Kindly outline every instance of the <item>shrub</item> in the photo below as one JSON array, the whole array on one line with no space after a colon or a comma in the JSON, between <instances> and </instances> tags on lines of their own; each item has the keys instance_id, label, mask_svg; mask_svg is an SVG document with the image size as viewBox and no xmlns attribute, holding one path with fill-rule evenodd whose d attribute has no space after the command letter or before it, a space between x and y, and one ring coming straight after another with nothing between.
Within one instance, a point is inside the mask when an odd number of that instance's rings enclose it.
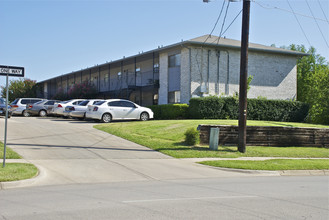
<instances>
[{"instance_id":1,"label":"shrub","mask_svg":"<svg viewBox=\"0 0 329 220\"><path fill-rule=\"evenodd\" d=\"M168 104L166 105L157 105L149 106L149 108L151 108L154 113L154 118L157 119L184 119L188 118L188 110L189 106L186 104Z\"/></svg>"},{"instance_id":2,"label":"shrub","mask_svg":"<svg viewBox=\"0 0 329 220\"><path fill-rule=\"evenodd\" d=\"M55 95L51 97L51 99L60 100L67 100L68 98L68 97L67 93L64 93L63 89L60 89Z\"/></svg>"},{"instance_id":3,"label":"shrub","mask_svg":"<svg viewBox=\"0 0 329 220\"><path fill-rule=\"evenodd\" d=\"M199 143L199 132L194 128L189 128L189 130L188 128L184 134L185 136L185 143L188 145L193 146Z\"/></svg>"},{"instance_id":4,"label":"shrub","mask_svg":"<svg viewBox=\"0 0 329 220\"><path fill-rule=\"evenodd\" d=\"M151 105L153 106L147 106L153 111L154 115L154 119L161 119L161 105Z\"/></svg>"},{"instance_id":5,"label":"shrub","mask_svg":"<svg viewBox=\"0 0 329 220\"><path fill-rule=\"evenodd\" d=\"M297 122L301 122L305 121L306 117L307 117L309 108L308 104L303 103L301 102L281 100L270 100L252 99L248 99L248 113L247 118L250 120L257 120L278 121Z\"/></svg>"},{"instance_id":6,"label":"shrub","mask_svg":"<svg viewBox=\"0 0 329 220\"><path fill-rule=\"evenodd\" d=\"M238 97L226 97L221 99L225 100L224 101L223 113L223 117L220 119L238 119L239 115L239 101Z\"/></svg>"},{"instance_id":7,"label":"shrub","mask_svg":"<svg viewBox=\"0 0 329 220\"><path fill-rule=\"evenodd\" d=\"M277 100L255 99L248 99L248 103L247 108L248 111L247 116L248 120L257 120L276 121L299 122L304 122L308 114L309 109L309 105L304 103L295 101ZM189 117L193 119L235 119L235 120L239 118L239 100L234 97L219 98L221 97L206 97L204 98L192 98L190 101L189 113Z\"/></svg>"},{"instance_id":8,"label":"shrub","mask_svg":"<svg viewBox=\"0 0 329 220\"><path fill-rule=\"evenodd\" d=\"M211 97L197 98L193 98L190 100L189 113L189 117L195 119L216 119L223 118L222 109L223 111L224 104L224 100L220 98L213 96L209 96Z\"/></svg>"},{"instance_id":9,"label":"shrub","mask_svg":"<svg viewBox=\"0 0 329 220\"><path fill-rule=\"evenodd\" d=\"M90 82L88 81L84 81L84 82L76 84L68 91L68 97L73 98L92 98L96 97L98 92L97 91L96 87Z\"/></svg>"}]
</instances>

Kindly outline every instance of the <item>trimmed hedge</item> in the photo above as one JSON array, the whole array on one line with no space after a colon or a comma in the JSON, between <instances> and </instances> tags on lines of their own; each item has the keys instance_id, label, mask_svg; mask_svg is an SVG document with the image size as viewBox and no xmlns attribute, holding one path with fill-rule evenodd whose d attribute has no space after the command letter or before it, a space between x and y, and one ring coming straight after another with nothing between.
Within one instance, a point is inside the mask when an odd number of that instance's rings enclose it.
<instances>
[{"instance_id":1,"label":"trimmed hedge","mask_svg":"<svg viewBox=\"0 0 329 220\"><path fill-rule=\"evenodd\" d=\"M186 118L195 119L230 119L237 120L239 117L239 99L232 97L228 97L220 98L222 97L209 96L211 97L195 98L190 99L190 105L184 104L177 104L157 105L149 106L154 113L154 118L157 119L188 119ZM247 117L248 120L281 121L292 122L304 122L309 113L309 106L308 104L296 101L276 100L252 99L248 99L248 103L247 108L248 112Z\"/></svg>"},{"instance_id":2,"label":"trimmed hedge","mask_svg":"<svg viewBox=\"0 0 329 220\"><path fill-rule=\"evenodd\" d=\"M247 119L250 120L281 121L294 122L303 122L307 116L309 109L309 105L305 103L295 101L277 100L249 99L247 107L248 112ZM189 114L189 118L194 119L238 119L239 115L239 100L235 98L231 97L222 98L213 96L214 97L194 98L190 99Z\"/></svg>"},{"instance_id":3,"label":"trimmed hedge","mask_svg":"<svg viewBox=\"0 0 329 220\"><path fill-rule=\"evenodd\" d=\"M225 103L223 99L213 96L208 96L210 97L198 98L193 98L190 100L189 113L189 117L193 119L217 119L222 117L224 105Z\"/></svg>"},{"instance_id":4,"label":"trimmed hedge","mask_svg":"<svg viewBox=\"0 0 329 220\"><path fill-rule=\"evenodd\" d=\"M151 108L154 113L154 119L184 119L188 118L188 110L189 106L186 104L168 104L164 105L157 105L149 106L149 108Z\"/></svg>"}]
</instances>

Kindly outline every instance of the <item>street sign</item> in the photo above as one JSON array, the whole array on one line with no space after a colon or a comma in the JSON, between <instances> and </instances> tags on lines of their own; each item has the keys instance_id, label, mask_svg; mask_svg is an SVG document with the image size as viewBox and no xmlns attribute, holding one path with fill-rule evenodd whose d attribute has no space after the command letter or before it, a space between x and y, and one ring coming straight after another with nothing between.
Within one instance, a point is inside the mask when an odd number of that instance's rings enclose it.
<instances>
[{"instance_id":1,"label":"street sign","mask_svg":"<svg viewBox=\"0 0 329 220\"><path fill-rule=\"evenodd\" d=\"M7 76L7 75L9 76L20 77L24 77L24 67L7 66L1 65L0 65L0 75Z\"/></svg>"},{"instance_id":2,"label":"street sign","mask_svg":"<svg viewBox=\"0 0 329 220\"><path fill-rule=\"evenodd\" d=\"M4 144L3 163L3 168L5 167L6 161L6 154L7 136L7 129L8 111L8 89L8 80L9 76L20 77L24 77L24 67L8 66L4 65L0 65L0 75L6 76L6 107L5 111L6 111L5 121L5 125Z\"/></svg>"}]
</instances>

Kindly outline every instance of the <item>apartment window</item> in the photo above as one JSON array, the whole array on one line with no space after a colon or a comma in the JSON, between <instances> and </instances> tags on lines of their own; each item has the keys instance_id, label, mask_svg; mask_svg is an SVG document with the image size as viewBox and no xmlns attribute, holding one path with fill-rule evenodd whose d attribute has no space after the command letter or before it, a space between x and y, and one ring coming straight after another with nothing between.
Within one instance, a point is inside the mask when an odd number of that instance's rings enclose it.
<instances>
[{"instance_id":1,"label":"apartment window","mask_svg":"<svg viewBox=\"0 0 329 220\"><path fill-rule=\"evenodd\" d=\"M180 54L176 54L176 55L169 56L169 67L179 67L181 64L180 58Z\"/></svg>"},{"instance_id":2,"label":"apartment window","mask_svg":"<svg viewBox=\"0 0 329 220\"><path fill-rule=\"evenodd\" d=\"M142 78L141 69L140 67L136 67L135 71L135 75L136 79L135 77L136 86L142 86Z\"/></svg>"},{"instance_id":3,"label":"apartment window","mask_svg":"<svg viewBox=\"0 0 329 220\"><path fill-rule=\"evenodd\" d=\"M153 105L158 105L158 98L159 98L158 94L154 94L153 97Z\"/></svg>"},{"instance_id":4,"label":"apartment window","mask_svg":"<svg viewBox=\"0 0 329 220\"><path fill-rule=\"evenodd\" d=\"M104 89L107 89L108 88L109 80L109 75L107 74L105 74L104 79L104 84L103 85Z\"/></svg>"},{"instance_id":5,"label":"apartment window","mask_svg":"<svg viewBox=\"0 0 329 220\"><path fill-rule=\"evenodd\" d=\"M159 73L159 65L157 62L155 65L154 63L153 72L155 73Z\"/></svg>"},{"instance_id":6,"label":"apartment window","mask_svg":"<svg viewBox=\"0 0 329 220\"><path fill-rule=\"evenodd\" d=\"M169 104L180 103L180 91L171 91L173 92L169 92L168 95L168 102Z\"/></svg>"}]
</instances>

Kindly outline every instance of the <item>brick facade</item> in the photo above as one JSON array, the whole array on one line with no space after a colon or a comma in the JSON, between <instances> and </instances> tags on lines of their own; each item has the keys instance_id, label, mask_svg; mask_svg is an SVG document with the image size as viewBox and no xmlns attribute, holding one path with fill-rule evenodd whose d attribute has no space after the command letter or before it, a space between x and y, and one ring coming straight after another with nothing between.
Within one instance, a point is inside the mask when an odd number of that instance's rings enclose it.
<instances>
[{"instance_id":1,"label":"brick facade","mask_svg":"<svg viewBox=\"0 0 329 220\"><path fill-rule=\"evenodd\" d=\"M60 90L67 92L72 85L88 80L94 83L100 93L100 97L115 98L120 96L145 105L154 103L167 104L169 100L169 85L175 85L175 91L178 83L180 83L178 94L180 103L188 103L192 97L200 97L212 95L223 96L231 96L239 91L240 57L239 41L220 39L220 44L212 42L205 44L208 36L204 36L151 51L108 63L63 75L40 83L44 89L44 94L40 95L45 98L50 98ZM297 76L296 62L298 57L306 55L298 52L254 44L250 44L249 53L248 74L254 76L248 94L249 98L265 97L269 99L278 99L291 100L296 98L297 86ZM169 56L180 54L180 68L169 68ZM170 80L169 74L177 81ZM145 93L145 88L151 91ZM180 74L178 79L174 77ZM154 70L158 67L158 72Z\"/></svg>"}]
</instances>

